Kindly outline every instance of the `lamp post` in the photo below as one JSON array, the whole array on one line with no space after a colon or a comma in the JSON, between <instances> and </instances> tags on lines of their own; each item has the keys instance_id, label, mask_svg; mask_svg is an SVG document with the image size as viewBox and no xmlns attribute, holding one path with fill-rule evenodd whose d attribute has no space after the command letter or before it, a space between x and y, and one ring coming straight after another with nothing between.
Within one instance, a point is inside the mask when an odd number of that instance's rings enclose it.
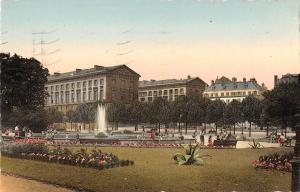
<instances>
[{"instance_id":1,"label":"lamp post","mask_svg":"<svg viewBox=\"0 0 300 192\"><path fill-rule=\"evenodd\" d=\"M296 120L296 124L295 128L296 134L296 143L294 149L294 156L292 162L292 182L291 186L292 188L292 192L299 192L300 190L300 102L298 102L297 107L297 112L295 116Z\"/></svg>"}]
</instances>

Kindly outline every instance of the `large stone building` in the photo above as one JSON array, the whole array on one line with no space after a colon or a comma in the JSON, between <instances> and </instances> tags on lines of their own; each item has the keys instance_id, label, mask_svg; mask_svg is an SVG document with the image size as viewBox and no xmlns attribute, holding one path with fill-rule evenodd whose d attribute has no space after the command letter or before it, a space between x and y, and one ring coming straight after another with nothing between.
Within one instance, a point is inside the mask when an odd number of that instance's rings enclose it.
<instances>
[{"instance_id":1,"label":"large stone building","mask_svg":"<svg viewBox=\"0 0 300 192\"><path fill-rule=\"evenodd\" d=\"M138 83L140 75L125 65L106 67L95 65L94 68L86 69L76 69L75 71L64 73L55 73L48 77L48 82L46 86L49 96L46 101L46 106L55 107L59 110L65 112L71 109L75 109L78 104L85 103L90 103L98 101L108 101L106 102L120 101L125 103L129 103L138 99Z\"/></svg>"},{"instance_id":2,"label":"large stone building","mask_svg":"<svg viewBox=\"0 0 300 192\"><path fill-rule=\"evenodd\" d=\"M289 74L284 75L283 74L281 78L277 78L279 77L276 75L274 77L274 87L282 83L296 83L300 84L300 74L291 74L287 73Z\"/></svg>"},{"instance_id":3,"label":"large stone building","mask_svg":"<svg viewBox=\"0 0 300 192\"><path fill-rule=\"evenodd\" d=\"M245 77L244 79L243 77L243 81L237 81L236 77L231 79L233 80L229 80L229 79L225 77L221 77L219 80L217 77L217 80L212 82L210 86L208 86L204 92L204 96L212 100L220 99L227 103L231 102L232 100L236 100L241 101L245 98L250 95L253 95L260 99L263 98L262 93L268 89L263 85L265 84L259 85L257 82L254 78L251 78L248 82Z\"/></svg>"},{"instance_id":4,"label":"large stone building","mask_svg":"<svg viewBox=\"0 0 300 192\"><path fill-rule=\"evenodd\" d=\"M201 96L207 84L199 78L197 77L192 79L189 75L187 79L182 79L178 80L176 79L160 80L140 81L139 84L139 101L145 102L152 101L157 97L161 97L165 98L170 101L174 101L178 96L183 95L197 95Z\"/></svg>"}]
</instances>

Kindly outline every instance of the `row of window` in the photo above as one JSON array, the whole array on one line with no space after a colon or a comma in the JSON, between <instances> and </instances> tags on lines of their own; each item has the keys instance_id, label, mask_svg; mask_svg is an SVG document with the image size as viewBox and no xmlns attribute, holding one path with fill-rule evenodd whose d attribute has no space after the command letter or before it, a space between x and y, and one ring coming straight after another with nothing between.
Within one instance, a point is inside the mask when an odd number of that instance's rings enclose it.
<instances>
[{"instance_id":1,"label":"row of window","mask_svg":"<svg viewBox=\"0 0 300 192\"><path fill-rule=\"evenodd\" d=\"M96 79L94 80L84 81L80 82L76 82L76 88L78 89L82 87L83 88L87 87L87 86L89 87L93 87L94 85L94 87L98 86L98 83L103 86L104 84L104 79L99 79L101 80ZM60 87L60 90L69 90L71 86L71 89L75 89L75 82L73 83L68 83L59 85L51 86L50 87L50 91L58 91ZM45 88L48 89L48 87Z\"/></svg>"},{"instance_id":2,"label":"row of window","mask_svg":"<svg viewBox=\"0 0 300 192\"><path fill-rule=\"evenodd\" d=\"M121 79L120 81L121 87L125 87L126 81L125 79ZM117 80L116 79L112 79L112 86L115 86L117 84ZM130 82L130 86L133 87L134 83L134 82L132 79Z\"/></svg>"},{"instance_id":3,"label":"row of window","mask_svg":"<svg viewBox=\"0 0 300 192\"><path fill-rule=\"evenodd\" d=\"M179 93L180 94L184 94L184 89L182 88L179 89L174 89L174 90L172 89L166 90L150 91L146 92L148 91L139 92L139 96L141 97L152 96L159 96L166 95L164 96L168 95L168 92L170 96L171 95L174 93L175 95Z\"/></svg>"},{"instance_id":4,"label":"row of window","mask_svg":"<svg viewBox=\"0 0 300 192\"><path fill-rule=\"evenodd\" d=\"M153 97L140 97L139 100L143 102L146 101L147 98L147 101L151 102L156 98L158 98L155 96ZM181 95L174 95L174 97L170 96L169 97L167 96L157 96L160 97L161 97L167 100L172 101L174 100L179 96Z\"/></svg>"},{"instance_id":5,"label":"row of window","mask_svg":"<svg viewBox=\"0 0 300 192\"><path fill-rule=\"evenodd\" d=\"M78 102L95 101L100 99L102 101L104 92L103 90L100 90L100 98L99 97L98 98L99 94L97 87L96 89L87 91L88 92L84 91L81 92L81 90L71 91L72 92L68 91L62 92L64 91L52 93L48 99L50 99L50 100L46 102L50 102L50 104L65 104Z\"/></svg>"},{"instance_id":6,"label":"row of window","mask_svg":"<svg viewBox=\"0 0 300 192\"><path fill-rule=\"evenodd\" d=\"M217 91L217 93L213 93L207 94L209 93L203 94L207 97L222 97L227 96L225 97L234 96L244 96L254 94L252 95L256 95L259 93L256 91L247 91L249 92L244 91L242 92L225 92L227 93L221 92L220 95Z\"/></svg>"}]
</instances>

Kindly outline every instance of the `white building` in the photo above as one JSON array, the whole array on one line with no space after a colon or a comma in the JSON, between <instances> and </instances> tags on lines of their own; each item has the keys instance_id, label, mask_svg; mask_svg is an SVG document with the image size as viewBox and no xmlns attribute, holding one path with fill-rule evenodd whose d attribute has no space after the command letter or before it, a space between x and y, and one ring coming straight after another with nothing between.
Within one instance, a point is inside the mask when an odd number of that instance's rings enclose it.
<instances>
[{"instance_id":1,"label":"white building","mask_svg":"<svg viewBox=\"0 0 300 192\"><path fill-rule=\"evenodd\" d=\"M221 77L223 78L218 79L214 82L212 80L212 84L206 88L203 94L205 98L206 97L212 100L220 99L227 103L231 102L232 100L236 100L241 101L245 98L250 95L253 95L260 99L264 98L263 97L262 95L265 90L266 92L267 88L263 85L265 84L259 85L257 82L254 78L251 78L248 82L245 77L244 79L243 77L243 81L237 81L237 79L232 77L232 81L225 77Z\"/></svg>"}]
</instances>

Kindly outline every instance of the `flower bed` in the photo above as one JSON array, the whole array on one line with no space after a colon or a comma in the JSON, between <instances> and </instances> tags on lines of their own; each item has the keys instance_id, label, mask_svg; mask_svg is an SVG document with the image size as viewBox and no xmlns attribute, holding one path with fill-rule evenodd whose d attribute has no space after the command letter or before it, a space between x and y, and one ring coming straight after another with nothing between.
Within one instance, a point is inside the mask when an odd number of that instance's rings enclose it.
<instances>
[{"instance_id":1,"label":"flower bed","mask_svg":"<svg viewBox=\"0 0 300 192\"><path fill-rule=\"evenodd\" d=\"M291 152L287 153L285 153L281 155L277 153L266 155L264 155L260 156L258 160L254 160L252 163L253 166L257 169L269 169L273 170L286 171L291 172L292 170L292 166L291 161L293 157L293 153Z\"/></svg>"},{"instance_id":2,"label":"flower bed","mask_svg":"<svg viewBox=\"0 0 300 192\"><path fill-rule=\"evenodd\" d=\"M23 139L15 139L13 143L15 144L30 143L40 144L41 143L47 143L47 139L43 138L27 138Z\"/></svg>"},{"instance_id":3,"label":"flower bed","mask_svg":"<svg viewBox=\"0 0 300 192\"><path fill-rule=\"evenodd\" d=\"M84 167L88 167L98 169L110 168L122 166L126 166L133 165L134 162L129 160L119 160L118 157L112 154L106 153L101 152L101 150L94 150L90 153L87 153L85 149L81 149L73 154L68 148L62 149L58 145L57 149L49 150L47 146L43 144L36 144L28 143L26 144L20 144L8 146L2 149L2 155L14 158L18 158L34 160L54 163L58 163Z\"/></svg>"}]
</instances>

